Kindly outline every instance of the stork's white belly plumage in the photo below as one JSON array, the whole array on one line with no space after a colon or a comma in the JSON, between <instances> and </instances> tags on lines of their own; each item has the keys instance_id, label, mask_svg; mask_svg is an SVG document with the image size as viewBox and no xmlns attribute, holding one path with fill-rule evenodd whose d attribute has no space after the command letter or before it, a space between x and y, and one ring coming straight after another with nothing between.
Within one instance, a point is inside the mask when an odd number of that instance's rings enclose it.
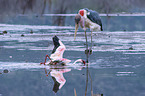
<instances>
[{"instance_id":1,"label":"stork's white belly plumage","mask_svg":"<svg viewBox=\"0 0 145 96\"><path fill-rule=\"evenodd\" d=\"M85 27L86 25L89 29L90 28L91 31L96 31L94 32L100 31L101 27L101 26L96 23L93 22L87 18L84 17L85 23Z\"/></svg>"}]
</instances>

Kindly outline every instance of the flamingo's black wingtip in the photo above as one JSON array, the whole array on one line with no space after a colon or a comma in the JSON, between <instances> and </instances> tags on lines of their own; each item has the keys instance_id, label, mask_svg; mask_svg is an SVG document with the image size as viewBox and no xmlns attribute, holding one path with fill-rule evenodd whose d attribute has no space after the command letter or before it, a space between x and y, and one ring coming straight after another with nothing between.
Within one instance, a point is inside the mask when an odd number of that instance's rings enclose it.
<instances>
[{"instance_id":1,"label":"flamingo's black wingtip","mask_svg":"<svg viewBox=\"0 0 145 96\"><path fill-rule=\"evenodd\" d=\"M60 45L59 40L59 39L56 35L53 37L53 41L54 47L52 52L53 54Z\"/></svg>"},{"instance_id":2,"label":"flamingo's black wingtip","mask_svg":"<svg viewBox=\"0 0 145 96\"><path fill-rule=\"evenodd\" d=\"M55 35L53 38L54 45L57 41L58 44L59 38Z\"/></svg>"},{"instance_id":3,"label":"flamingo's black wingtip","mask_svg":"<svg viewBox=\"0 0 145 96\"><path fill-rule=\"evenodd\" d=\"M56 35L52 38L55 39L59 40L59 39Z\"/></svg>"}]
</instances>

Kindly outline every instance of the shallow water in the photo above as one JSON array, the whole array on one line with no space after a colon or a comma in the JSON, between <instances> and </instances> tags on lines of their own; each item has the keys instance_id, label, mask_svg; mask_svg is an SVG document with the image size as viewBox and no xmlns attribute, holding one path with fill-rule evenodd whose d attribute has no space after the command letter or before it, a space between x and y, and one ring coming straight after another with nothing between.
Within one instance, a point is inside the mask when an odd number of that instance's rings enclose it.
<instances>
[{"instance_id":1,"label":"shallow water","mask_svg":"<svg viewBox=\"0 0 145 96\"><path fill-rule=\"evenodd\" d=\"M0 32L7 30L7 34L0 35L0 96L74 96L74 87L76 90L77 96L85 96L86 85L87 87L86 95L91 96L91 87L94 94L103 94L103 96L141 96L145 95L145 86L144 82L145 76L144 66L145 50L145 31L134 31L130 32L126 31L107 32L94 32L93 39L93 54L89 56L89 62L88 66L78 65L73 65L73 62L77 59L81 58L85 61L86 57L84 50L85 50L85 38L84 33L81 29L77 35L76 41L74 41L74 27L69 26L57 27L59 26L25 25L18 25L0 24ZM44 62L44 59L46 54L50 55L53 48L52 36L57 35L61 41L65 44L66 50L64 53L64 58L72 60L72 63L64 67L60 66L48 66L40 65L40 62ZM60 90L53 92L54 82L52 77L53 73L62 76L61 80L65 84L61 86ZM88 36L89 46L90 44L90 32L87 32ZM30 33L32 29L33 33ZM92 86L90 85L92 80ZM87 82L87 77L88 79L88 85ZM25 36L20 36L23 34Z\"/></svg>"}]
</instances>

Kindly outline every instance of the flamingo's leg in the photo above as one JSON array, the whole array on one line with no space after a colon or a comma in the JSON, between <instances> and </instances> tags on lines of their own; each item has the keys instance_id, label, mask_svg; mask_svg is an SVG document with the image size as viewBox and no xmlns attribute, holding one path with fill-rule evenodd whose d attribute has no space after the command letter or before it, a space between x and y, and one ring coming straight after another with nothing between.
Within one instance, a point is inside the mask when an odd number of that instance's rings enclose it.
<instances>
[{"instance_id":1,"label":"flamingo's leg","mask_svg":"<svg viewBox=\"0 0 145 96\"><path fill-rule=\"evenodd\" d=\"M47 73L46 67L45 69L45 73L47 77L50 73L51 71L51 70Z\"/></svg>"},{"instance_id":2,"label":"flamingo's leg","mask_svg":"<svg viewBox=\"0 0 145 96\"><path fill-rule=\"evenodd\" d=\"M47 58L48 57L51 61L51 59L47 54L45 57L45 61L39 64L44 64L45 65Z\"/></svg>"}]
</instances>

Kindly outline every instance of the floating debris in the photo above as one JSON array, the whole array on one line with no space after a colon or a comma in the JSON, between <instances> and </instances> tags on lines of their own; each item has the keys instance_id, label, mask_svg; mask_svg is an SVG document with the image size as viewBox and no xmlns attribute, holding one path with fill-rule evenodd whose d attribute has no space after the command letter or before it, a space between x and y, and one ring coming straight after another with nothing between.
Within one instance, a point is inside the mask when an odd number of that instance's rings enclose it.
<instances>
[{"instance_id":1,"label":"floating debris","mask_svg":"<svg viewBox=\"0 0 145 96\"><path fill-rule=\"evenodd\" d=\"M36 17L39 17L37 14Z\"/></svg>"},{"instance_id":2,"label":"floating debris","mask_svg":"<svg viewBox=\"0 0 145 96\"><path fill-rule=\"evenodd\" d=\"M125 32L126 32L126 29L122 30Z\"/></svg>"},{"instance_id":3,"label":"floating debris","mask_svg":"<svg viewBox=\"0 0 145 96\"><path fill-rule=\"evenodd\" d=\"M7 34L7 31L3 31L3 34Z\"/></svg>"},{"instance_id":4,"label":"floating debris","mask_svg":"<svg viewBox=\"0 0 145 96\"><path fill-rule=\"evenodd\" d=\"M3 73L8 73L9 72L6 68L4 71L3 69Z\"/></svg>"},{"instance_id":5,"label":"floating debris","mask_svg":"<svg viewBox=\"0 0 145 96\"><path fill-rule=\"evenodd\" d=\"M30 33L33 34L33 31L31 29Z\"/></svg>"},{"instance_id":6,"label":"floating debris","mask_svg":"<svg viewBox=\"0 0 145 96\"><path fill-rule=\"evenodd\" d=\"M12 58L12 56L9 56L9 58Z\"/></svg>"},{"instance_id":7,"label":"floating debris","mask_svg":"<svg viewBox=\"0 0 145 96\"><path fill-rule=\"evenodd\" d=\"M93 96L103 96L103 94L93 94Z\"/></svg>"},{"instance_id":8,"label":"floating debris","mask_svg":"<svg viewBox=\"0 0 145 96\"><path fill-rule=\"evenodd\" d=\"M129 50L133 50L133 47L130 47Z\"/></svg>"},{"instance_id":9,"label":"floating debris","mask_svg":"<svg viewBox=\"0 0 145 96\"><path fill-rule=\"evenodd\" d=\"M3 33L0 33L0 35L3 35Z\"/></svg>"},{"instance_id":10,"label":"floating debris","mask_svg":"<svg viewBox=\"0 0 145 96\"><path fill-rule=\"evenodd\" d=\"M95 43L94 46L97 46Z\"/></svg>"},{"instance_id":11,"label":"floating debris","mask_svg":"<svg viewBox=\"0 0 145 96\"><path fill-rule=\"evenodd\" d=\"M24 34L22 34L21 37L24 37Z\"/></svg>"}]
</instances>

